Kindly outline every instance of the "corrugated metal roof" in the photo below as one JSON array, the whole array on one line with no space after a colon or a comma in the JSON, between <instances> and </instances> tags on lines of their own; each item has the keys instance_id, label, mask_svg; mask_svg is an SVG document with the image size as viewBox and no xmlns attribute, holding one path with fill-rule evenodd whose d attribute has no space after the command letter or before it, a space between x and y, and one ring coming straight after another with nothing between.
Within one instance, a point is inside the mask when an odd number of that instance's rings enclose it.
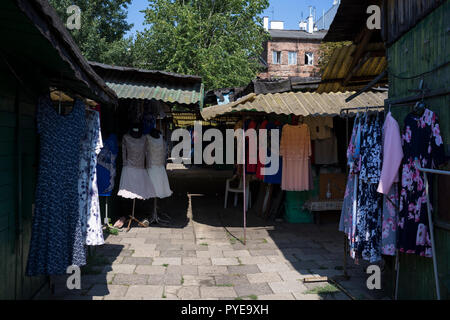
<instances>
[{"instance_id":1,"label":"corrugated metal roof","mask_svg":"<svg viewBox=\"0 0 450 320\"><path fill-rule=\"evenodd\" d=\"M139 69L106 65L94 62L90 62L91 65L98 74L102 76L106 83L117 95L121 99L153 99L169 103L175 103L187 105L198 105L202 108L203 100L203 86L201 77L177 74L168 72Z\"/></svg>"},{"instance_id":2,"label":"corrugated metal roof","mask_svg":"<svg viewBox=\"0 0 450 320\"><path fill-rule=\"evenodd\" d=\"M202 117L207 120L227 114L235 112L247 111L290 115L315 116L330 116L339 115L342 109L347 108L367 107L380 106L380 108L384 106L384 100L388 98L387 92L376 92L378 93L369 92L363 93L346 104L345 99L356 92L336 93L329 93L289 92L287 93L281 93L260 95L250 94L234 102L229 104L205 108L201 112Z\"/></svg>"},{"instance_id":3,"label":"corrugated metal roof","mask_svg":"<svg viewBox=\"0 0 450 320\"><path fill-rule=\"evenodd\" d=\"M113 82L106 80L107 85L113 90L115 91L119 99L153 99L169 103L176 103L189 105L201 103L202 95L200 85L195 87L187 88L151 83L138 83L130 81L117 82Z\"/></svg>"},{"instance_id":4,"label":"corrugated metal roof","mask_svg":"<svg viewBox=\"0 0 450 320\"><path fill-rule=\"evenodd\" d=\"M385 56L377 56L369 58L352 76L352 78L345 87L341 84L349 72L353 59L353 55L356 49L356 45L351 45L336 49L333 53L322 75L322 81L317 91L318 93L331 92L338 92L357 91L365 86L369 82L384 71L387 67L387 60ZM369 44L367 50L372 51L383 51L384 49L383 44ZM381 81L379 84L387 84L387 78L385 81Z\"/></svg>"}]
</instances>

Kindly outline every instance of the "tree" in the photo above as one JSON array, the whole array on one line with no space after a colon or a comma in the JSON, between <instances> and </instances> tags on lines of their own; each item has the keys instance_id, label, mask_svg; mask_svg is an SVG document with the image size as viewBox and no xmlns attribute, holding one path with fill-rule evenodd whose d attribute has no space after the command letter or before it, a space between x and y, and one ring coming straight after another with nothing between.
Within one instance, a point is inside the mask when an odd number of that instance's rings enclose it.
<instances>
[{"instance_id":1,"label":"tree","mask_svg":"<svg viewBox=\"0 0 450 320\"><path fill-rule=\"evenodd\" d=\"M70 5L75 4L81 9L81 29L70 31L85 58L89 60L111 64L130 65L133 63L132 38L124 39L125 35L134 25L127 23L127 9L132 0L111 0L107 1L99 0L79 0L75 1L69 0L49 0L50 4L54 7L61 19L65 23L70 14L67 14L66 10Z\"/></svg>"},{"instance_id":2,"label":"tree","mask_svg":"<svg viewBox=\"0 0 450 320\"><path fill-rule=\"evenodd\" d=\"M269 38L262 26L262 18L258 16L269 6L268 0L149 0L148 7L145 11L145 22L148 26L144 31L137 34L134 50L137 59L136 63L138 67L176 72L186 74L201 75L207 89L213 89L246 85L257 75L261 68L259 60L263 49L263 42Z\"/></svg>"}]
</instances>

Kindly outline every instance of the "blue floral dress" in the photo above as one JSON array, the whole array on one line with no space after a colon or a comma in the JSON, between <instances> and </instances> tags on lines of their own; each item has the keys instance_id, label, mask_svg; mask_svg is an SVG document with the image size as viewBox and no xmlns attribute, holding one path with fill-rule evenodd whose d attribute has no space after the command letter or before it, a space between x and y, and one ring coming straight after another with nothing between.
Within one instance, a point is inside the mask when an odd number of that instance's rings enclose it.
<instances>
[{"instance_id":1,"label":"blue floral dress","mask_svg":"<svg viewBox=\"0 0 450 320\"><path fill-rule=\"evenodd\" d=\"M418 170L414 161L417 158L423 168L436 168L445 161L445 155L444 144L440 132L439 122L437 116L430 109L426 109L421 117L410 113L405 119L404 124L404 132L402 136L403 148L404 155L402 165L402 182L400 197L399 227L398 229L399 239L398 246L400 252L411 253L426 257L432 257L431 238L430 239L427 208L426 193L424 182L423 173ZM430 192L432 192L432 183L429 184ZM427 176L431 179L431 175Z\"/></svg>"},{"instance_id":2,"label":"blue floral dress","mask_svg":"<svg viewBox=\"0 0 450 320\"><path fill-rule=\"evenodd\" d=\"M86 255L79 216L78 175L80 156L80 143L86 129L85 106L81 100L75 100L74 107L68 115L60 115L54 110L49 95L39 99L37 109L37 129L40 136L40 158L37 182L35 209L32 226L32 234L26 272L28 276L65 274L67 266L74 265L82 266L86 263Z\"/></svg>"},{"instance_id":3,"label":"blue floral dress","mask_svg":"<svg viewBox=\"0 0 450 320\"><path fill-rule=\"evenodd\" d=\"M381 226L382 214L382 197L377 191L378 186L381 173L382 147L382 131L379 119L366 123L362 130L361 143L361 162L358 188L357 209L356 214L355 247L357 256L372 263L381 260L381 242L382 230Z\"/></svg>"}]
</instances>

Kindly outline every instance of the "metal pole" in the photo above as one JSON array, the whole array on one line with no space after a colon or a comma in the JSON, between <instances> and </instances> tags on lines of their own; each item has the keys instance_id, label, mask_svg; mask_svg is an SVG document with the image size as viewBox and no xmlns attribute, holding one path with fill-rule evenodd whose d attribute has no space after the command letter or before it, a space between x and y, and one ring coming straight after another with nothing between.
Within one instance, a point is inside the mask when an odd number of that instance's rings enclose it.
<instances>
[{"instance_id":1,"label":"metal pole","mask_svg":"<svg viewBox=\"0 0 450 320\"><path fill-rule=\"evenodd\" d=\"M435 284L436 288L437 300L440 300L440 295L439 278L437 266L437 259L435 249L434 229L431 211L431 206L429 196L429 185L426 172L433 173L437 174L450 175L449 171L426 169L421 167L420 163L416 157L415 162L416 168L420 171L424 172L425 188L426 191L427 209L429 225L430 234L432 245L432 251L433 265L435 277Z\"/></svg>"},{"instance_id":2,"label":"metal pole","mask_svg":"<svg viewBox=\"0 0 450 320\"><path fill-rule=\"evenodd\" d=\"M246 196L247 198L246 191L246 164L245 157L246 159L245 142L245 116L243 116L243 166L243 213L244 233L244 245L246 245Z\"/></svg>"},{"instance_id":3,"label":"metal pole","mask_svg":"<svg viewBox=\"0 0 450 320\"><path fill-rule=\"evenodd\" d=\"M431 210L430 206L429 191L429 186L427 177L427 173L424 172L425 185L427 204L427 208L429 225L429 229L431 238L432 246L432 253L433 263L435 278L436 292L437 296L437 300L441 300L440 295L439 279L437 265L434 234Z\"/></svg>"},{"instance_id":4,"label":"metal pole","mask_svg":"<svg viewBox=\"0 0 450 320\"><path fill-rule=\"evenodd\" d=\"M395 266L396 274L396 278L395 291L395 295L394 293L395 300L398 300L398 292L399 274L399 270L400 266L399 259L399 252L397 249L396 260Z\"/></svg>"}]
</instances>

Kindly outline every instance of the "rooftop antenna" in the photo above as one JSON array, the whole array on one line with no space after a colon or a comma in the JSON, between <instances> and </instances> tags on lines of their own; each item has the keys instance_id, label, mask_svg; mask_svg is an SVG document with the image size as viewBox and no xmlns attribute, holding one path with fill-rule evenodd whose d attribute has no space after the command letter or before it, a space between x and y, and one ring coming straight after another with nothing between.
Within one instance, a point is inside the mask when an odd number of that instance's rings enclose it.
<instances>
[{"instance_id":1,"label":"rooftop antenna","mask_svg":"<svg viewBox=\"0 0 450 320\"><path fill-rule=\"evenodd\" d=\"M274 20L274 10L273 6L271 11L272 15L272 20Z\"/></svg>"}]
</instances>

